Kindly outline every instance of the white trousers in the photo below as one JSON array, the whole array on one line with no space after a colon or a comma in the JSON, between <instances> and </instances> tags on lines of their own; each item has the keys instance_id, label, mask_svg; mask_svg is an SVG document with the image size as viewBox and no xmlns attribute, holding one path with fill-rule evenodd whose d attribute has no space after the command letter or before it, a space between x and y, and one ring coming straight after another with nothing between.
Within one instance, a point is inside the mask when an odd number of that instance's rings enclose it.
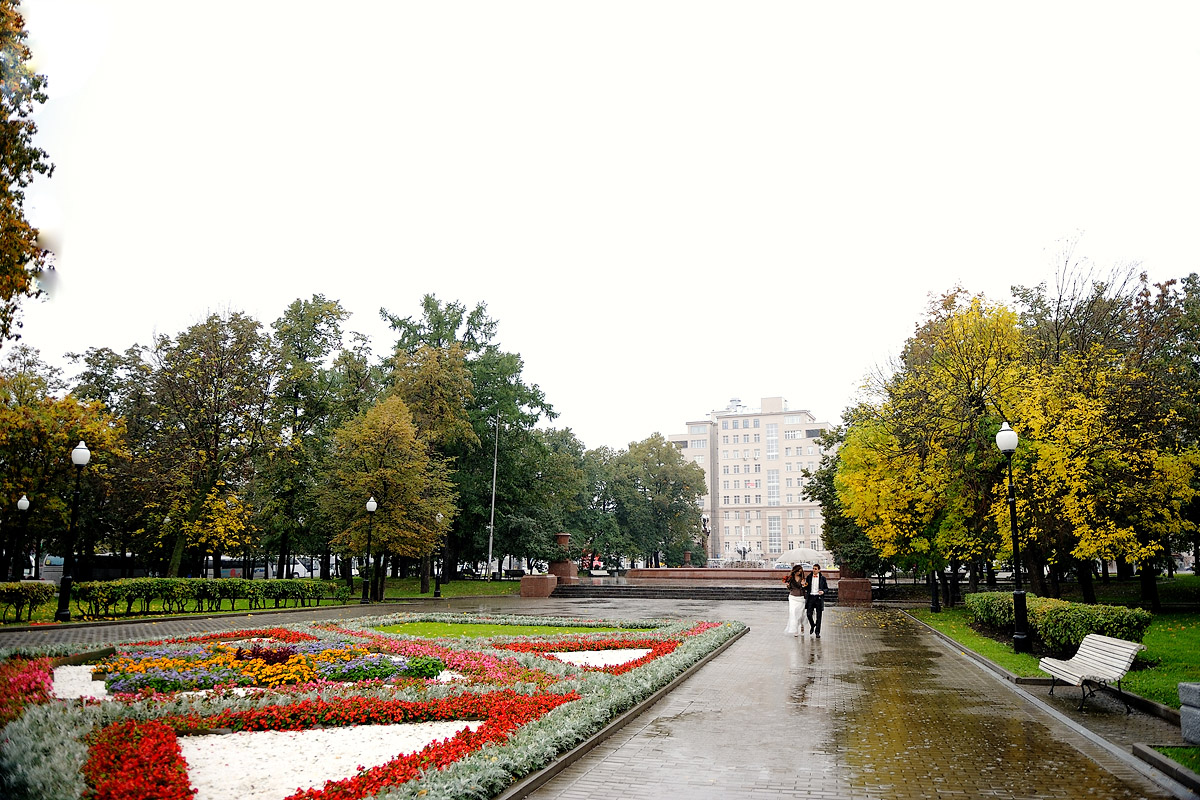
<instances>
[{"instance_id":1,"label":"white trousers","mask_svg":"<svg viewBox=\"0 0 1200 800\"><path fill-rule=\"evenodd\" d=\"M803 633L805 602L804 596L796 596L788 594L788 614L787 625L785 629L785 634L798 634Z\"/></svg>"}]
</instances>

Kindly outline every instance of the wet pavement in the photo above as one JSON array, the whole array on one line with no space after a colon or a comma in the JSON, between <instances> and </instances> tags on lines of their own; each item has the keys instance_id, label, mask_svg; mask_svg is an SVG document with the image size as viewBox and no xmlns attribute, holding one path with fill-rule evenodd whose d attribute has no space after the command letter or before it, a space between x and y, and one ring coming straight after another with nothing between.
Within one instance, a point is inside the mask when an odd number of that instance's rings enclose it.
<instances>
[{"instance_id":1,"label":"wet pavement","mask_svg":"<svg viewBox=\"0 0 1200 800\"><path fill-rule=\"evenodd\" d=\"M583 800L587 798L1001 798L1142 798L1197 797L1130 755L1131 743L1180 744L1179 727L1137 711L1127 717L1121 704L1096 696L1083 714L1075 711L1079 691L1073 688L1048 698L1046 687L1015 687L972 661L897 610L828 608L820 639L784 635L786 604L738 601L718 602L643 600L537 600L508 597L444 600L369 607L342 607L271 614L31 631L0 631L0 648L60 640L85 647L115 639L163 637L393 611L444 610L623 618L671 616L742 620L751 631L673 691L529 796L537 800Z\"/></svg>"}]
</instances>

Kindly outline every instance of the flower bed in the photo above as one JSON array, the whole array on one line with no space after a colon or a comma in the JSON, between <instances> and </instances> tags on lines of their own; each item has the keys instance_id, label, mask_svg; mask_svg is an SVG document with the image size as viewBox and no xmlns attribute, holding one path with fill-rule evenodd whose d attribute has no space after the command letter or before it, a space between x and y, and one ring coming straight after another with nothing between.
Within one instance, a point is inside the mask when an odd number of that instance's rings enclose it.
<instances>
[{"instance_id":1,"label":"flower bed","mask_svg":"<svg viewBox=\"0 0 1200 800\"><path fill-rule=\"evenodd\" d=\"M281 731L358 726L408 724L432 720L475 721L453 735L343 777L296 791L292 798L360 798L382 793L391 798L488 797L581 743L614 717L659 689L745 628L739 623L700 623L663 620L592 620L585 625L647 628L627 637L610 632L556 636L429 640L379 634L375 626L410 621L481 622L478 616L434 614L370 618L335 626L314 624L149 642L114 643L117 652L98 667L115 693L107 701L50 698L48 660L0 662L0 675L13 689L0 697L9 723L0 733L0 795L9 798L186 798L192 795L176 736L208 735L211 730ZM648 652L643 657L608 667L573 666L548 655L576 651L602 653L633 648ZM581 624L577 619L535 618L540 625ZM431 675L443 666L460 677L448 683ZM524 618L486 617L491 624L530 623ZM416 664L420 674L398 675L399 669Z\"/></svg>"}]
</instances>

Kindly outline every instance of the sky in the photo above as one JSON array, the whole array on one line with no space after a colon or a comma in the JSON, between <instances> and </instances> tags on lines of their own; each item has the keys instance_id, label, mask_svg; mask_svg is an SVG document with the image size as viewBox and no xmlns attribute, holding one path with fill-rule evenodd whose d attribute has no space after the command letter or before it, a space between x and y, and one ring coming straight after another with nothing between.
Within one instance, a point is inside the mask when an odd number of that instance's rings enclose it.
<instances>
[{"instance_id":1,"label":"sky","mask_svg":"<svg viewBox=\"0 0 1200 800\"><path fill-rule=\"evenodd\" d=\"M655 432L674 434L736 397L751 407L774 395L831 423L858 397L866 375L890 362L923 316L929 299L957 285L1007 303L1011 286L1052 283L1066 247L1100 274L1133 265L1158 281L1200 271L1200 43L1196 2L674 2L287 0L24 0L36 70L48 76L50 100L38 111L38 141L57 168L30 191L27 212L59 254L49 300L25 303L23 340L73 375L62 354L174 336L214 312L245 311L269 326L293 300L323 293L352 312L346 328L366 334L381 355L394 340L378 310L418 316L423 295L489 309L502 349L522 355L525 373L586 446L622 448Z\"/></svg>"}]
</instances>

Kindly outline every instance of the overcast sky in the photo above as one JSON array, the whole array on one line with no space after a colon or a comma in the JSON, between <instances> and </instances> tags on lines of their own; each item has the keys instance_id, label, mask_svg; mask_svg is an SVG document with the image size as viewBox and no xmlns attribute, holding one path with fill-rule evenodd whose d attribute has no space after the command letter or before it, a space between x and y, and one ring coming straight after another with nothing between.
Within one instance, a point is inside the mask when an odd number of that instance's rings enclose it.
<instances>
[{"instance_id":1,"label":"overcast sky","mask_svg":"<svg viewBox=\"0 0 1200 800\"><path fill-rule=\"evenodd\" d=\"M1199 2L677 2L261 0L24 0L37 69L48 76L51 99L39 114L40 140L57 169L30 194L30 219L51 233L60 255L52 300L26 304L24 339L56 364L67 351L148 343L155 333L174 335L213 311L242 310L269 324L295 299L319 293L340 300L382 354L393 340L378 311L417 315L422 294L489 307L503 348L523 355L526 373L586 445L623 447L654 432L672 433L736 396L750 405L779 394L823 420L837 421L868 371L899 351L929 299L957 284L1006 302L1010 285L1052 281L1056 255L1067 238L1100 269L1137 262L1156 280L1200 270Z\"/></svg>"}]
</instances>

